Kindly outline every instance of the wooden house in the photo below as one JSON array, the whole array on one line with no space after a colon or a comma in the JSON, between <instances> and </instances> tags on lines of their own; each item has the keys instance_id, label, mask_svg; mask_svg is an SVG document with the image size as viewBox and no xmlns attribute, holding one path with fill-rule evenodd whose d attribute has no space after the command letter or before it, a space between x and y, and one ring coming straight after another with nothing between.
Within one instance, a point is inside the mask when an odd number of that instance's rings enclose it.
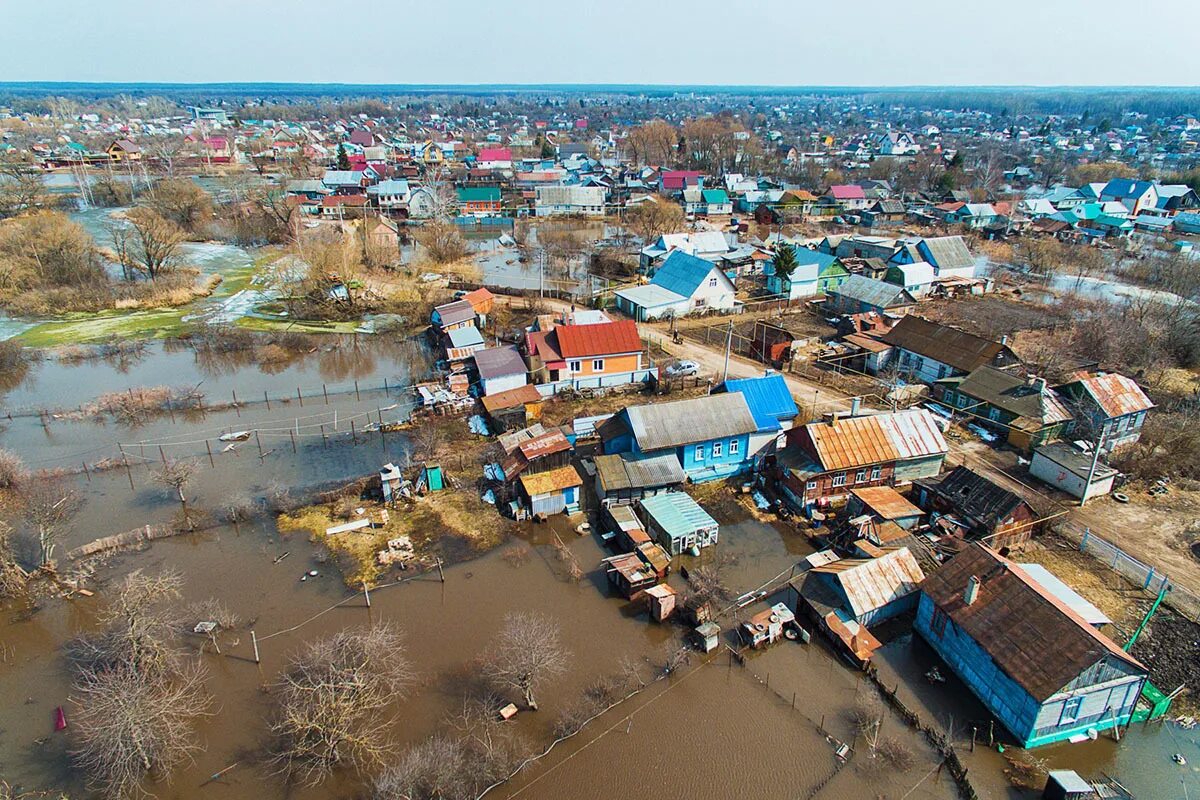
<instances>
[{"instance_id":1,"label":"wooden house","mask_svg":"<svg viewBox=\"0 0 1200 800\"><path fill-rule=\"evenodd\" d=\"M1037 516L1031 506L1020 497L964 466L959 466L943 477L924 479L915 482L915 496L919 504L931 513L931 526L936 530L970 540L981 540L995 548L1015 547L1027 541L1032 535Z\"/></svg>"}]
</instances>

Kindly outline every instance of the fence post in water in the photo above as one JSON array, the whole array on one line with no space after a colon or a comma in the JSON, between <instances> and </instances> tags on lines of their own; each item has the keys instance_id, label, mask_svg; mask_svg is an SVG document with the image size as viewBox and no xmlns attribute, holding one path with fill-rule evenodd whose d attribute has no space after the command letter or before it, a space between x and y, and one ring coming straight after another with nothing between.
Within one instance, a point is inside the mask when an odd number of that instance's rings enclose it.
<instances>
[{"instance_id":1,"label":"fence post in water","mask_svg":"<svg viewBox=\"0 0 1200 800\"><path fill-rule=\"evenodd\" d=\"M251 630L251 634L254 656L254 660L257 665L261 663L257 639L255 631Z\"/></svg>"},{"instance_id":2,"label":"fence post in water","mask_svg":"<svg viewBox=\"0 0 1200 800\"><path fill-rule=\"evenodd\" d=\"M437 562L437 566L441 582L444 583L445 579L443 569L442 561L439 556Z\"/></svg>"},{"instance_id":3,"label":"fence post in water","mask_svg":"<svg viewBox=\"0 0 1200 800\"><path fill-rule=\"evenodd\" d=\"M297 450L296 445L295 435L293 430L289 429L289 435L291 439L291 444L293 449L293 453L296 454Z\"/></svg>"},{"instance_id":4,"label":"fence post in water","mask_svg":"<svg viewBox=\"0 0 1200 800\"><path fill-rule=\"evenodd\" d=\"M208 458L210 462L210 467L215 469L215 463L214 461L210 442L206 438L205 442Z\"/></svg>"},{"instance_id":5,"label":"fence post in water","mask_svg":"<svg viewBox=\"0 0 1200 800\"><path fill-rule=\"evenodd\" d=\"M175 424L176 421L173 409L173 403L170 397L168 397L166 403L172 424Z\"/></svg>"},{"instance_id":6,"label":"fence post in water","mask_svg":"<svg viewBox=\"0 0 1200 800\"><path fill-rule=\"evenodd\" d=\"M320 424L320 430L322 439L323 447L327 449L327 441L325 432L324 428L324 424Z\"/></svg>"},{"instance_id":7,"label":"fence post in water","mask_svg":"<svg viewBox=\"0 0 1200 800\"><path fill-rule=\"evenodd\" d=\"M297 386L297 396L300 408L304 407L303 406L303 400L300 388Z\"/></svg>"},{"instance_id":8,"label":"fence post in water","mask_svg":"<svg viewBox=\"0 0 1200 800\"><path fill-rule=\"evenodd\" d=\"M352 443L356 445L357 444L356 431L355 423L353 419L351 421Z\"/></svg>"},{"instance_id":9,"label":"fence post in water","mask_svg":"<svg viewBox=\"0 0 1200 800\"><path fill-rule=\"evenodd\" d=\"M370 598L369 589L367 583L364 581L362 585L366 605L367 609L371 607L371 602Z\"/></svg>"},{"instance_id":10,"label":"fence post in water","mask_svg":"<svg viewBox=\"0 0 1200 800\"><path fill-rule=\"evenodd\" d=\"M89 469L87 464L85 460L81 462L88 482L89 483L91 482Z\"/></svg>"},{"instance_id":11,"label":"fence post in water","mask_svg":"<svg viewBox=\"0 0 1200 800\"><path fill-rule=\"evenodd\" d=\"M136 492L132 476L131 470L129 466L127 456L126 458L123 454L122 458L123 462L127 475L128 480L131 488L131 491Z\"/></svg>"},{"instance_id":12,"label":"fence post in water","mask_svg":"<svg viewBox=\"0 0 1200 800\"><path fill-rule=\"evenodd\" d=\"M976 726L972 726L972 730L970 750L971 752L975 751L976 738L977 734L977 730Z\"/></svg>"},{"instance_id":13,"label":"fence post in water","mask_svg":"<svg viewBox=\"0 0 1200 800\"><path fill-rule=\"evenodd\" d=\"M263 453L259 432L256 428L255 433L255 437L259 455L261 460Z\"/></svg>"},{"instance_id":14,"label":"fence post in water","mask_svg":"<svg viewBox=\"0 0 1200 800\"><path fill-rule=\"evenodd\" d=\"M385 397L390 396L390 392L387 379L386 380L386 376L383 380L384 386Z\"/></svg>"},{"instance_id":15,"label":"fence post in water","mask_svg":"<svg viewBox=\"0 0 1200 800\"><path fill-rule=\"evenodd\" d=\"M356 398L356 401L360 401L359 388L359 384L357 379L354 382Z\"/></svg>"},{"instance_id":16,"label":"fence post in water","mask_svg":"<svg viewBox=\"0 0 1200 800\"><path fill-rule=\"evenodd\" d=\"M271 408L270 404L269 397L265 389L263 393L264 395L264 401L268 410Z\"/></svg>"},{"instance_id":17,"label":"fence post in water","mask_svg":"<svg viewBox=\"0 0 1200 800\"><path fill-rule=\"evenodd\" d=\"M236 394L236 390L232 390L232 395L234 408L237 415L240 419L240 410L238 400Z\"/></svg>"},{"instance_id":18,"label":"fence post in water","mask_svg":"<svg viewBox=\"0 0 1200 800\"><path fill-rule=\"evenodd\" d=\"M159 445L158 447L160 454L160 459L165 466L166 462L165 454L162 445Z\"/></svg>"},{"instance_id":19,"label":"fence post in water","mask_svg":"<svg viewBox=\"0 0 1200 800\"><path fill-rule=\"evenodd\" d=\"M324 401L327 406L329 402L328 400L327 387L325 383L323 383L322 386Z\"/></svg>"}]
</instances>

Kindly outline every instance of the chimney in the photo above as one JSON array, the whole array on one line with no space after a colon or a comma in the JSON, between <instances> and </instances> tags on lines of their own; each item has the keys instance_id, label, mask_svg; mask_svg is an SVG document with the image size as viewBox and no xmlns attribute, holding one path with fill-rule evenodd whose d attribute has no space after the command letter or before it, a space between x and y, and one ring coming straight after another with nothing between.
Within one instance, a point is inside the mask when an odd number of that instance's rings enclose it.
<instances>
[{"instance_id":1,"label":"chimney","mask_svg":"<svg viewBox=\"0 0 1200 800\"><path fill-rule=\"evenodd\" d=\"M854 417L859 415L861 406L861 397L853 397L851 403L850 416Z\"/></svg>"},{"instance_id":2,"label":"chimney","mask_svg":"<svg viewBox=\"0 0 1200 800\"><path fill-rule=\"evenodd\" d=\"M1006 346L1008 343L1008 334L1003 334L1000 340L1000 344Z\"/></svg>"},{"instance_id":3,"label":"chimney","mask_svg":"<svg viewBox=\"0 0 1200 800\"><path fill-rule=\"evenodd\" d=\"M829 423L831 427L835 427L838 420L838 411L832 411L830 418L830 423Z\"/></svg>"},{"instance_id":4,"label":"chimney","mask_svg":"<svg viewBox=\"0 0 1200 800\"><path fill-rule=\"evenodd\" d=\"M969 606L973 604L977 599L980 586L980 579L972 574L968 581L964 593L964 603Z\"/></svg>"}]
</instances>

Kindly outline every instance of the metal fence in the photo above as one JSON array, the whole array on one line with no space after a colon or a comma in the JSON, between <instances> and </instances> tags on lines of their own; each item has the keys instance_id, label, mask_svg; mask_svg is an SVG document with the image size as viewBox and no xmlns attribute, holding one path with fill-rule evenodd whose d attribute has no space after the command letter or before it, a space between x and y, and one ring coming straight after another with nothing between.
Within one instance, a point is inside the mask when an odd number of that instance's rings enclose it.
<instances>
[{"instance_id":1,"label":"metal fence","mask_svg":"<svg viewBox=\"0 0 1200 800\"><path fill-rule=\"evenodd\" d=\"M1070 540L1076 542L1080 550L1102 563L1148 594L1156 596L1165 588L1166 592L1164 601L1180 614L1193 621L1200 622L1200 596L1173 582L1165 572L1130 555L1116 545L1104 539L1087 528L1082 528L1074 523L1067 522L1057 526L1056 531Z\"/></svg>"}]
</instances>

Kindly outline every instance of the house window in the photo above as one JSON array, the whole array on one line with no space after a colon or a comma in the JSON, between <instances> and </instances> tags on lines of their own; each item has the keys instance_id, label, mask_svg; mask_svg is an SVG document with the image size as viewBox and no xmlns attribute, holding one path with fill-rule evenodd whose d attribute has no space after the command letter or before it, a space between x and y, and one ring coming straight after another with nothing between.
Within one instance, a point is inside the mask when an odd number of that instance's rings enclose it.
<instances>
[{"instance_id":1,"label":"house window","mask_svg":"<svg viewBox=\"0 0 1200 800\"><path fill-rule=\"evenodd\" d=\"M811 491L816 490L818 485L817 481L814 480L806 482L806 490Z\"/></svg>"},{"instance_id":2,"label":"house window","mask_svg":"<svg viewBox=\"0 0 1200 800\"><path fill-rule=\"evenodd\" d=\"M592 365L592 370L595 372L602 372L604 369L604 359L594 359Z\"/></svg>"},{"instance_id":3,"label":"house window","mask_svg":"<svg viewBox=\"0 0 1200 800\"><path fill-rule=\"evenodd\" d=\"M740 450L740 442L735 439L729 442L729 455L735 455L739 454Z\"/></svg>"},{"instance_id":4,"label":"house window","mask_svg":"<svg viewBox=\"0 0 1200 800\"><path fill-rule=\"evenodd\" d=\"M856 472L854 481L855 480L856 483L860 483L866 480L867 471L865 469L861 469Z\"/></svg>"},{"instance_id":5,"label":"house window","mask_svg":"<svg viewBox=\"0 0 1200 800\"><path fill-rule=\"evenodd\" d=\"M721 442L714 442L712 446L712 458L720 458L723 454L723 446Z\"/></svg>"},{"instance_id":6,"label":"house window","mask_svg":"<svg viewBox=\"0 0 1200 800\"><path fill-rule=\"evenodd\" d=\"M694 459L697 461L703 461L705 457L705 451L703 445L696 445L694 452Z\"/></svg>"},{"instance_id":7,"label":"house window","mask_svg":"<svg viewBox=\"0 0 1200 800\"><path fill-rule=\"evenodd\" d=\"M1060 724L1067 724L1074 723L1078 718L1084 699L1081 695L1076 697L1068 698L1064 703Z\"/></svg>"},{"instance_id":8,"label":"house window","mask_svg":"<svg viewBox=\"0 0 1200 800\"><path fill-rule=\"evenodd\" d=\"M718 284L718 279L715 277L710 278L708 283L709 287L715 288Z\"/></svg>"},{"instance_id":9,"label":"house window","mask_svg":"<svg viewBox=\"0 0 1200 800\"><path fill-rule=\"evenodd\" d=\"M842 472L837 474L832 477L832 486L836 487L840 487L845 486L847 481L847 477L846 473Z\"/></svg>"},{"instance_id":10,"label":"house window","mask_svg":"<svg viewBox=\"0 0 1200 800\"><path fill-rule=\"evenodd\" d=\"M579 372L581 369L581 361L569 361L568 364L569 370L572 372Z\"/></svg>"},{"instance_id":11,"label":"house window","mask_svg":"<svg viewBox=\"0 0 1200 800\"><path fill-rule=\"evenodd\" d=\"M943 637L948 619L948 617L942 609L935 607L932 617L930 626L932 631L939 639Z\"/></svg>"},{"instance_id":12,"label":"house window","mask_svg":"<svg viewBox=\"0 0 1200 800\"><path fill-rule=\"evenodd\" d=\"M871 468L870 477L872 481L881 479L882 469L880 466L875 466Z\"/></svg>"}]
</instances>

